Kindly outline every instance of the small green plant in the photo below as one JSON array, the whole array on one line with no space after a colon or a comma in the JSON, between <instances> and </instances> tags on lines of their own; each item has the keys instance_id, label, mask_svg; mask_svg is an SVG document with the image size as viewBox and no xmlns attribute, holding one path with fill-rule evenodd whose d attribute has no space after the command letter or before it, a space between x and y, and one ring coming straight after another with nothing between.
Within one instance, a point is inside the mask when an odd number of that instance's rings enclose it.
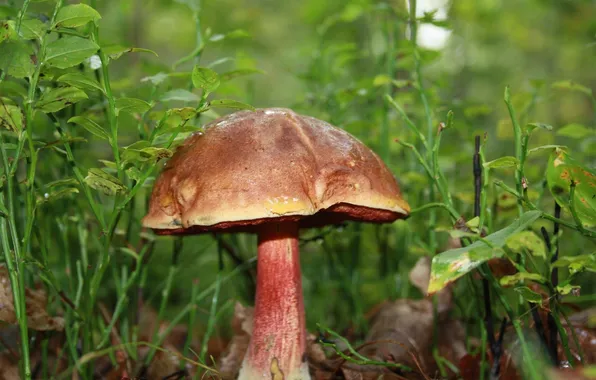
<instances>
[{"instance_id":1,"label":"small green plant","mask_svg":"<svg viewBox=\"0 0 596 380\"><path fill-rule=\"evenodd\" d=\"M135 358L139 331L131 318L135 303L146 286L148 262L155 246L154 237L140 231L135 199L143 195L161 161L170 157L178 141L189 134L200 130L201 117L219 108L248 109L252 107L237 100L210 98L222 83L256 71L241 68L219 74L213 68L200 66L199 61L204 49L217 41L233 37L229 35L202 35L198 7L191 7L197 26L197 47L191 54L177 62L174 67L191 60L195 65L191 72L164 71L141 79L140 84L148 88L149 96L143 99L130 95L131 91L115 90L109 73L118 60L128 54L157 54L147 49L103 43L99 38L101 15L94 7L84 4L67 4L57 1L45 20L30 10L35 5L26 0L16 16L2 21L1 50L0 147L2 158L2 191L0 195L0 229L4 259L10 275L16 316L20 330L20 366L23 378L32 378L26 304L26 285L31 274L38 274L52 294L62 301L67 322L64 327L67 339L64 355L69 367L85 378L93 376L93 359L113 341L114 327L120 326L120 339L127 343L120 348ZM98 312L98 303L106 275L111 273L116 292L115 309L105 320ZM165 284L157 319L163 321L178 263L181 245L177 245ZM112 155L93 162L84 161L85 149L103 150L108 148ZM190 304L174 319L180 321L207 293L196 290ZM151 351L144 359L148 366L163 337L156 332L152 338ZM56 247L63 255L50 254L47 249L55 232L61 237ZM130 127L124 136L121 127L136 124L136 137L130 142ZM55 276L52 271L61 266L66 269L66 276ZM48 170L53 165L64 170ZM199 358L205 362L205 351ZM43 373L51 374L46 366Z\"/></svg>"}]
</instances>

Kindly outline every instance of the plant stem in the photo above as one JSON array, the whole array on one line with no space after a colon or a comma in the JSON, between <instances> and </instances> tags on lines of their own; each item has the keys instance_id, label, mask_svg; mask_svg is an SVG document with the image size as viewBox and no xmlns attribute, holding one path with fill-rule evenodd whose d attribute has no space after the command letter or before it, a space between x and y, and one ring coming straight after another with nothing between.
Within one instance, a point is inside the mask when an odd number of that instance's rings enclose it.
<instances>
[{"instance_id":1,"label":"plant stem","mask_svg":"<svg viewBox=\"0 0 596 380\"><path fill-rule=\"evenodd\" d=\"M512 122L514 135L515 156L518 161L518 164L515 172L516 186L517 191L522 197L524 193L524 187L522 183L525 179L523 173L523 162L525 159L525 154L523 150L522 133L515 111L511 102L510 88L506 85L504 96L504 100L508 109L510 117ZM518 198L518 207L519 215L523 214L523 204L520 198Z\"/></svg>"},{"instance_id":2,"label":"plant stem","mask_svg":"<svg viewBox=\"0 0 596 380\"><path fill-rule=\"evenodd\" d=\"M427 130L427 141L428 145L426 153L426 160L431 163L433 170L433 174L437 174L437 169L432 158L433 152L428 147L433 147L434 132L431 109L425 92L421 70L421 65L420 54L418 49L417 40L418 23L416 15L417 0L409 0L409 12L410 34L413 50L415 70L414 68L414 76L416 87L419 92L424 111ZM437 216L435 210L431 209L429 215L428 230L429 228L429 244L432 254L436 253L437 246L435 226L436 228ZM435 189L431 186L429 189L428 201L432 203L435 199Z\"/></svg>"},{"instance_id":3,"label":"plant stem","mask_svg":"<svg viewBox=\"0 0 596 380\"><path fill-rule=\"evenodd\" d=\"M498 351L500 351L500 347L497 347L495 340L492 307L490 289L488 279L484 278L482 280L485 315L485 326L487 334L488 342L492 357L496 360ZM474 211L474 216L480 218L482 209L481 204L482 187L483 183L482 179L483 175L482 169L480 152L481 144L481 136L475 136L475 152L473 156L473 173L475 194ZM500 364L497 360L493 365L493 370L491 371L498 373ZM485 264L485 270L490 272L490 268ZM480 236L483 234L482 227L479 232Z\"/></svg>"},{"instance_id":4,"label":"plant stem","mask_svg":"<svg viewBox=\"0 0 596 380\"><path fill-rule=\"evenodd\" d=\"M29 354L29 340L28 336L25 297L24 277L19 237L16 228L16 223L14 215L13 176L7 175L7 189L9 214L5 217L0 217L0 236L5 259L8 268L14 306L16 317L19 323L19 328L21 343L21 353L24 377L27 379L31 379L31 374ZM0 132L0 150L5 173L8 172L8 158L4 144L3 134ZM0 192L0 206L6 210L3 192ZM9 238L12 242L13 250L10 249Z\"/></svg>"}]
</instances>

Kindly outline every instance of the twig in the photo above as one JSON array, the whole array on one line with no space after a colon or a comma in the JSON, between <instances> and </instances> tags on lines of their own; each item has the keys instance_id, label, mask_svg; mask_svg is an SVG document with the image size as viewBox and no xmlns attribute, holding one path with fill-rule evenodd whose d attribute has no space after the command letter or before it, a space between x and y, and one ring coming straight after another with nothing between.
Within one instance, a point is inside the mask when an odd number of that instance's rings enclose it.
<instances>
[{"instance_id":1,"label":"twig","mask_svg":"<svg viewBox=\"0 0 596 380\"><path fill-rule=\"evenodd\" d=\"M502 345L504 337L505 330L508 323L507 317L504 317L501 323L498 340L497 340L495 348L493 355L493 366L491 372L491 378L498 379L500 374L500 362L503 351L502 349Z\"/></svg>"},{"instance_id":2,"label":"twig","mask_svg":"<svg viewBox=\"0 0 596 380\"><path fill-rule=\"evenodd\" d=\"M492 307L489 282L485 277L482 280L485 315L485 326L490 350L493 358L497 356L497 352L499 349L495 341L493 318L492 317ZM474 217L480 217L481 213L482 172L482 167L480 157L480 136L475 136L475 151L473 157L473 171L475 195L474 200ZM499 372L499 363L493 365L493 371Z\"/></svg>"},{"instance_id":3,"label":"twig","mask_svg":"<svg viewBox=\"0 0 596 380\"><path fill-rule=\"evenodd\" d=\"M481 211L481 203L482 177L482 168L480 160L480 136L475 136L475 152L473 156L473 165L474 183L475 193L474 212L474 216L480 217Z\"/></svg>"}]
</instances>

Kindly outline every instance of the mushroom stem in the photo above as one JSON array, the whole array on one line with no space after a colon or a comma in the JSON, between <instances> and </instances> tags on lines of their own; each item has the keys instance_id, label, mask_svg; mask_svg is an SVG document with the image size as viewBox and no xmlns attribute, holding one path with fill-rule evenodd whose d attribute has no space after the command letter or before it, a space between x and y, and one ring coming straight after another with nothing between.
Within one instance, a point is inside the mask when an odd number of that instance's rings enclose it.
<instances>
[{"instance_id":1,"label":"mushroom stem","mask_svg":"<svg viewBox=\"0 0 596 380\"><path fill-rule=\"evenodd\" d=\"M238 379L310 380L306 358L305 317L301 281L298 236L298 223L292 222L267 225L259 231L258 242L257 282L254 317L251 340Z\"/></svg>"}]
</instances>

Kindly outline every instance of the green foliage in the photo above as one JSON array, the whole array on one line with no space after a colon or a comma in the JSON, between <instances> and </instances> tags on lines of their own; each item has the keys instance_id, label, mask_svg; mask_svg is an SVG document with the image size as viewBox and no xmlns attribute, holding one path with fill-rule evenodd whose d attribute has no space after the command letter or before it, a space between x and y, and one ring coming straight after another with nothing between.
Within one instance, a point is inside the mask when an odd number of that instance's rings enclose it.
<instances>
[{"instance_id":1,"label":"green foliage","mask_svg":"<svg viewBox=\"0 0 596 380\"><path fill-rule=\"evenodd\" d=\"M8 129L14 132L20 133L23 128L23 115L22 111L18 106L14 105L0 104L0 127Z\"/></svg>"},{"instance_id":2,"label":"green foliage","mask_svg":"<svg viewBox=\"0 0 596 380\"><path fill-rule=\"evenodd\" d=\"M116 114L121 112L134 113L145 113L151 109L151 104L141 99L131 98L119 98L115 100L115 104Z\"/></svg>"},{"instance_id":3,"label":"green foliage","mask_svg":"<svg viewBox=\"0 0 596 380\"><path fill-rule=\"evenodd\" d=\"M428 288L428 293L432 294L442 289L450 283L480 266L483 263L491 259L502 257L505 253L502 248L507 244L511 244L510 238L514 235L528 228L541 216L541 212L537 211L529 211L521 216L520 218L506 227L489 235L481 240L475 242L469 246L447 251L433 257L431 271L431 277Z\"/></svg>"},{"instance_id":4,"label":"green foliage","mask_svg":"<svg viewBox=\"0 0 596 380\"><path fill-rule=\"evenodd\" d=\"M114 195L121 192L125 192L127 189L125 185L119 180L115 177L107 173L101 169L93 168L89 169L88 173L84 180L87 185L92 188L102 192L107 195Z\"/></svg>"},{"instance_id":5,"label":"green foliage","mask_svg":"<svg viewBox=\"0 0 596 380\"><path fill-rule=\"evenodd\" d=\"M73 4L61 8L55 18L53 28L59 27L74 28L82 26L90 22L97 24L101 18L100 14L93 8L85 4Z\"/></svg>"},{"instance_id":6,"label":"green foliage","mask_svg":"<svg viewBox=\"0 0 596 380\"><path fill-rule=\"evenodd\" d=\"M155 176L183 139L226 111L285 105L344 128L373 148L392 170L413 210L411 218L388 226L348 225L303 232L301 248L307 324L312 332L319 322L335 341L328 347L356 363L400 367L400 363L374 362L355 349L367 332L366 313L382 301L420 296L407 282L408 273L420 255L433 255L430 293L452 284L456 305L451 316L466 322L467 347L474 347L484 325L482 284L471 279L479 274L489 283L494 319L507 317L514 325L529 378L542 379L519 325L532 325L528 302L539 308L546 304L559 324L569 310L565 301L579 290L590 299L596 290L594 166L596 157L593 36L594 4L587 2L453 1L445 11L414 11L402 2L379 3L368 1L251 2L250 7L231 0L154 2L138 7L128 0L120 2L11 2L0 6L0 245L9 270L18 321L22 379L32 372L28 349L48 346L44 336L36 335L34 346L27 323L26 289L40 283L49 294L48 309L66 318L62 360L81 379L92 379L97 357L125 348L130 359L138 354L137 304L143 303L157 309L157 321L171 331L177 323L191 326L183 354L193 359L193 341L208 342L213 333L229 338L232 302L252 303L255 238L247 234L190 236L180 240L156 236L140 227ZM444 48L427 47L424 30L429 24L452 33ZM472 168L475 135L480 136L481 193L476 200ZM516 273L493 274L491 258L514 267ZM167 336L152 335L148 363ZM348 342L334 331L353 331L356 342ZM106 305L111 315L104 320L98 305ZM117 335L124 345L106 348ZM564 208L560 216L552 211L555 201ZM45 366L41 377L50 378L53 368ZM549 249L539 228L550 234ZM562 228L556 236L551 233L555 222ZM207 359L206 343L197 354ZM553 271L559 271L559 283L552 282Z\"/></svg>"},{"instance_id":7,"label":"green foliage","mask_svg":"<svg viewBox=\"0 0 596 380\"><path fill-rule=\"evenodd\" d=\"M64 83L69 85L86 91L93 90L98 90L105 94L105 89L94 79L88 76L81 73L75 72L71 72L60 76L56 80L59 82Z\"/></svg>"},{"instance_id":8,"label":"green foliage","mask_svg":"<svg viewBox=\"0 0 596 380\"><path fill-rule=\"evenodd\" d=\"M193 68L192 77L192 81L194 86L203 90L205 95L205 96L215 91L220 85L220 80L218 74L213 70L209 68L199 67L198 65Z\"/></svg>"},{"instance_id":9,"label":"green foliage","mask_svg":"<svg viewBox=\"0 0 596 380\"><path fill-rule=\"evenodd\" d=\"M2 53L0 56L0 68L8 74L17 78L22 78L30 76L34 70L34 64L31 59L32 48L22 40L6 40L0 44L0 49L2 49Z\"/></svg>"},{"instance_id":10,"label":"green foliage","mask_svg":"<svg viewBox=\"0 0 596 380\"><path fill-rule=\"evenodd\" d=\"M88 131L94 135L100 138L105 140L109 140L110 138L109 134L105 131L102 127L92 120L83 116L74 116L68 120L68 123L74 123L79 125L83 127Z\"/></svg>"},{"instance_id":11,"label":"green foliage","mask_svg":"<svg viewBox=\"0 0 596 380\"><path fill-rule=\"evenodd\" d=\"M66 69L78 65L98 51L99 47L96 43L88 39L75 36L68 36L48 43L45 57L45 63L51 66L61 69Z\"/></svg>"},{"instance_id":12,"label":"green foliage","mask_svg":"<svg viewBox=\"0 0 596 380\"><path fill-rule=\"evenodd\" d=\"M36 104L36 108L45 113L56 112L68 106L88 98L85 92L75 87L63 87L46 91L40 98Z\"/></svg>"},{"instance_id":13,"label":"green foliage","mask_svg":"<svg viewBox=\"0 0 596 380\"><path fill-rule=\"evenodd\" d=\"M546 176L549 188L551 192L559 204L570 209L570 211L583 225L587 227L596 225L596 173L588 168L581 165L576 161L563 149L556 149L551 155L547 169Z\"/></svg>"}]
</instances>

